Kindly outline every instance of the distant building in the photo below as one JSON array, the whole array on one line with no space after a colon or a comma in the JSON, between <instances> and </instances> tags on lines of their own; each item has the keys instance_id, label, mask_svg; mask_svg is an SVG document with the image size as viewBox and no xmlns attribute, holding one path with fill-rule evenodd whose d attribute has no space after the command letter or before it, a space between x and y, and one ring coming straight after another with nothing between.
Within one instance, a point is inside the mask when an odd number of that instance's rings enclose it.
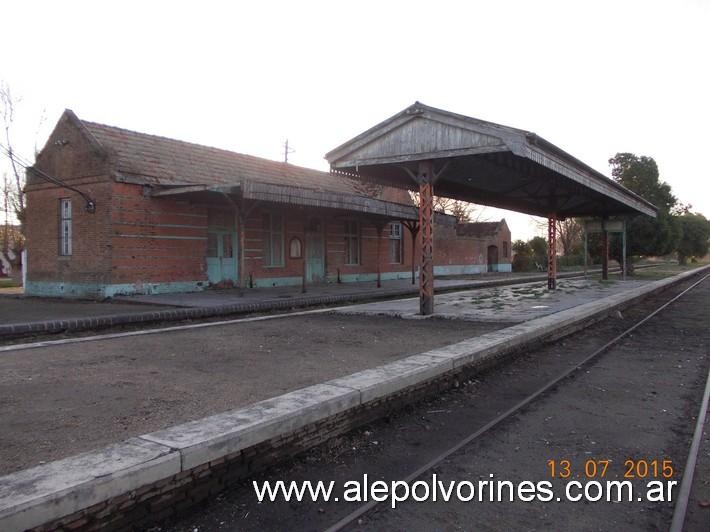
<instances>
[{"instance_id":1,"label":"distant building","mask_svg":"<svg viewBox=\"0 0 710 532\"><path fill-rule=\"evenodd\" d=\"M62 116L27 177L27 209L26 228L28 259L26 294L102 298L122 294L178 292L200 290L212 286L281 286L308 283L365 281L409 278L412 274L412 239L410 229L419 217L405 190L375 187L340 176L270 160L79 120L69 109ZM510 271L510 234L505 222L456 225L453 216L437 215L435 261L439 275L491 271ZM85 209L87 198L95 202L95 212ZM47 176L60 180L61 184L47 180ZM415 265L420 260L414 248Z\"/></svg>"},{"instance_id":2,"label":"distant building","mask_svg":"<svg viewBox=\"0 0 710 532\"><path fill-rule=\"evenodd\" d=\"M19 225L3 224L0 227L0 277L18 277L20 273L22 264L21 261L21 256L24 245L24 238L21 232L21 228Z\"/></svg>"},{"instance_id":3,"label":"distant building","mask_svg":"<svg viewBox=\"0 0 710 532\"><path fill-rule=\"evenodd\" d=\"M435 275L450 275L469 274L489 272L511 272L511 234L505 219L495 222L450 223L446 224L438 223L436 229L435 265L434 270Z\"/></svg>"}]
</instances>

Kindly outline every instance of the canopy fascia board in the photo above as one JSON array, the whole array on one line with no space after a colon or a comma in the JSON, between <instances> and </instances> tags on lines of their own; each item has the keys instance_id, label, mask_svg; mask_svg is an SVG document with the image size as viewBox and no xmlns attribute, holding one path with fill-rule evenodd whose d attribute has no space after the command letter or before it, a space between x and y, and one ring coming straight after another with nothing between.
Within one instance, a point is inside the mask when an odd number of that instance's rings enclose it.
<instances>
[{"instance_id":1,"label":"canopy fascia board","mask_svg":"<svg viewBox=\"0 0 710 532\"><path fill-rule=\"evenodd\" d=\"M418 220L418 215L416 207L363 196L347 194L265 183L259 183L247 181L241 186L227 186L191 185L154 189L149 193L153 197L172 197L203 192L212 192L222 195L230 195L239 194L243 199L273 203L350 211L401 220Z\"/></svg>"},{"instance_id":2,"label":"canopy fascia board","mask_svg":"<svg viewBox=\"0 0 710 532\"><path fill-rule=\"evenodd\" d=\"M242 194L244 199L301 206L342 210L346 210L400 220L418 220L418 213L416 207L362 196L315 190L273 184L249 182L245 184Z\"/></svg>"}]
</instances>

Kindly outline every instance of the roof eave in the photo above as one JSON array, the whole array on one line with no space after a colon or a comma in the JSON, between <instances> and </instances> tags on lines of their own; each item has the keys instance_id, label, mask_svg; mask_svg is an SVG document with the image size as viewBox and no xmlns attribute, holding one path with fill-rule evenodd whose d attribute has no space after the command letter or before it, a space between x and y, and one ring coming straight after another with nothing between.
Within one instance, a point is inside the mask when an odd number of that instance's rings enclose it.
<instances>
[{"instance_id":1,"label":"roof eave","mask_svg":"<svg viewBox=\"0 0 710 532\"><path fill-rule=\"evenodd\" d=\"M581 175L587 174L591 177L605 184L615 188L631 199L642 204L648 208L644 214L654 217L656 217L658 209L656 206L642 197L611 179L547 140L534 133L530 133L526 136L526 140L534 145L544 149L549 154L558 157L571 164L576 172Z\"/></svg>"}]
</instances>

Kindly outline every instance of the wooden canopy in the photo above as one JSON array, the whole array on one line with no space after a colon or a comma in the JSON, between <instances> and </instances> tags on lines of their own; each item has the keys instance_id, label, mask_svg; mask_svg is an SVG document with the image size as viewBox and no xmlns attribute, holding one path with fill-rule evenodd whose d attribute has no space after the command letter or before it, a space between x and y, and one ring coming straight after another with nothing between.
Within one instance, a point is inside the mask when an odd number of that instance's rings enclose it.
<instances>
[{"instance_id":1,"label":"wooden canopy","mask_svg":"<svg viewBox=\"0 0 710 532\"><path fill-rule=\"evenodd\" d=\"M333 172L408 188L417 188L415 177L420 161L432 161L437 195L503 208L534 215L547 216L553 211L560 218L575 216L606 216L639 213L655 217L657 210L655 206L534 133L473 118L438 109L417 102L406 109L325 154Z\"/></svg>"},{"instance_id":2,"label":"wooden canopy","mask_svg":"<svg viewBox=\"0 0 710 532\"><path fill-rule=\"evenodd\" d=\"M533 133L437 109L416 102L408 108L341 145L326 155L332 173L418 190L420 199L419 218L422 257L420 264L420 312L425 315L433 313L434 297L433 253L434 247L433 222L433 194L545 217L548 221L548 288L556 289L556 220L574 216L598 217L605 219L612 215L641 214L656 217L657 210L655 206L542 138ZM608 261L604 258L602 277L606 278ZM605 249L609 249L606 230L603 235Z\"/></svg>"}]
</instances>

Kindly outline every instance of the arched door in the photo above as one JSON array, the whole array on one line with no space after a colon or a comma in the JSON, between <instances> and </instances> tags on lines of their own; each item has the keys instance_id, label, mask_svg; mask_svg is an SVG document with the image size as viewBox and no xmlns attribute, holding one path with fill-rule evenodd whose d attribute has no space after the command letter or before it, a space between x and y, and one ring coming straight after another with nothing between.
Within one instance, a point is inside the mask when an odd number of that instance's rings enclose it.
<instances>
[{"instance_id":1,"label":"arched door","mask_svg":"<svg viewBox=\"0 0 710 532\"><path fill-rule=\"evenodd\" d=\"M498 253L498 247L494 245L489 245L487 252L487 272L496 272L498 269L499 256Z\"/></svg>"}]
</instances>

